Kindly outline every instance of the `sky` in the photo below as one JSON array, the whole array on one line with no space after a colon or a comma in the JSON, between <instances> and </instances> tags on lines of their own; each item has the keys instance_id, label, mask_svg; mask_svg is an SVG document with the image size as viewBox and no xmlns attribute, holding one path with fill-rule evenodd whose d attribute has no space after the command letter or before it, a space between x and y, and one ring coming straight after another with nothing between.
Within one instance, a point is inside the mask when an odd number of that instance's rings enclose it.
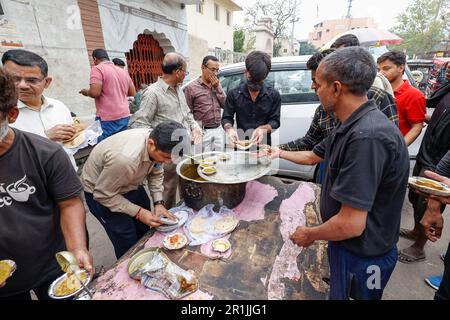
<instances>
[{"instance_id":1,"label":"sky","mask_svg":"<svg viewBox=\"0 0 450 320\"><path fill-rule=\"evenodd\" d=\"M296 39L308 39L308 33L312 31L315 24L324 20L343 18L347 14L348 0L297 0L297 2L301 2L300 7L300 21L296 23L295 33ZM408 6L414 1L412 0L353 0L351 13L352 17L373 17L379 28L388 30L395 25L395 19L398 14L403 13ZM234 25L242 25L244 20L244 11L239 12L235 12L234 19ZM258 0L233 0L242 7L250 6Z\"/></svg>"}]
</instances>

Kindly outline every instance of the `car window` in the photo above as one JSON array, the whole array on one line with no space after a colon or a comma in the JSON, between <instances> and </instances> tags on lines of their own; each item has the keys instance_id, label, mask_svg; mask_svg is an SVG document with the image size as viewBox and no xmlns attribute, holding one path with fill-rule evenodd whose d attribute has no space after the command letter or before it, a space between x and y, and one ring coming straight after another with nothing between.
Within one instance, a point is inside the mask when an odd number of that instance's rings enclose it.
<instances>
[{"instance_id":1,"label":"car window","mask_svg":"<svg viewBox=\"0 0 450 320\"><path fill-rule=\"evenodd\" d=\"M319 100L313 89L311 89L311 72L308 70L282 70L278 71L274 71L270 73L267 79L271 86L279 91L282 99L282 103L286 104L295 103L315 103Z\"/></svg>"},{"instance_id":2,"label":"car window","mask_svg":"<svg viewBox=\"0 0 450 320\"><path fill-rule=\"evenodd\" d=\"M311 88L311 75L309 70L295 69L297 70L278 70L270 72L265 82L267 86L277 89L280 93L283 104L306 103L318 103L318 98L314 91ZM226 92L238 86L244 78L243 72L240 74L233 74L220 76L220 81L223 88Z\"/></svg>"},{"instance_id":3,"label":"car window","mask_svg":"<svg viewBox=\"0 0 450 320\"><path fill-rule=\"evenodd\" d=\"M243 79L244 77L243 73L239 74L234 74L230 75L222 76L219 77L219 82L220 80L221 85L225 92L227 92L232 89L238 86Z\"/></svg>"}]
</instances>

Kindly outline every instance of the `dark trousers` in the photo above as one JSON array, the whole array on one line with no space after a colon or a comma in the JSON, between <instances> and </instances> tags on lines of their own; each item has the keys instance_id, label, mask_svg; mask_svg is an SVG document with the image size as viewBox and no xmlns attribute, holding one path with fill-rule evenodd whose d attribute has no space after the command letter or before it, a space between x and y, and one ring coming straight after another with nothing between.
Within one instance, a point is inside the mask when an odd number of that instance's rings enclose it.
<instances>
[{"instance_id":1,"label":"dark trousers","mask_svg":"<svg viewBox=\"0 0 450 320\"><path fill-rule=\"evenodd\" d=\"M435 294L434 300L450 300L450 242L449 244L446 255L444 261L444 272L442 281L439 288Z\"/></svg>"},{"instance_id":2,"label":"dark trousers","mask_svg":"<svg viewBox=\"0 0 450 320\"><path fill-rule=\"evenodd\" d=\"M149 231L149 226L148 226L128 215L123 213L112 212L93 199L93 195L91 193L85 192L86 202L91 212L103 226L107 234L113 245L117 260L124 254L143 236ZM137 190L129 192L123 195L127 199L133 203L146 209L150 209L150 201L143 187L141 185Z\"/></svg>"},{"instance_id":3,"label":"dark trousers","mask_svg":"<svg viewBox=\"0 0 450 320\"><path fill-rule=\"evenodd\" d=\"M39 300L52 300L48 294L48 290L53 281L58 277L55 277L55 279L49 281L43 284L38 287L31 289L35 294ZM0 301L28 301L32 300L30 291L28 291L23 293L11 296L4 297L0 297Z\"/></svg>"},{"instance_id":4,"label":"dark trousers","mask_svg":"<svg viewBox=\"0 0 450 320\"><path fill-rule=\"evenodd\" d=\"M351 299L362 300L381 300L384 290L397 262L397 248L395 247L385 254L377 257L364 257L358 256L349 251L341 244L333 242L328 242L328 253L330 268L330 300L347 300Z\"/></svg>"}]
</instances>

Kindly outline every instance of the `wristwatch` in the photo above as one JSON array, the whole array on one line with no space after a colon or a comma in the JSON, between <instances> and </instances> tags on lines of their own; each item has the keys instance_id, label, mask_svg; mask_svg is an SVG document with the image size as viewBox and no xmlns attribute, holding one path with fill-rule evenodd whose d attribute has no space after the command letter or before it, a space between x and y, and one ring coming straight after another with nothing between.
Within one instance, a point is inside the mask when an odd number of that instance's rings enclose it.
<instances>
[{"instance_id":1,"label":"wristwatch","mask_svg":"<svg viewBox=\"0 0 450 320\"><path fill-rule=\"evenodd\" d=\"M161 200L154 202L154 206L158 205L162 205L165 206L165 204L164 200Z\"/></svg>"}]
</instances>

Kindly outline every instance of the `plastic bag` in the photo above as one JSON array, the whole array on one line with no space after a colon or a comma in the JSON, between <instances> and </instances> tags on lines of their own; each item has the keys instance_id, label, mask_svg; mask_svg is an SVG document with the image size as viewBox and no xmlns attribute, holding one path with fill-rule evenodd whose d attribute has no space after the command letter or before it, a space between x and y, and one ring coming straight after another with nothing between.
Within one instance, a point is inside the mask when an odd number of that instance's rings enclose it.
<instances>
[{"instance_id":1,"label":"plastic bag","mask_svg":"<svg viewBox=\"0 0 450 320\"><path fill-rule=\"evenodd\" d=\"M139 271L141 274L141 284L142 284L149 289L156 291L171 299L180 299L198 290L198 280L193 271L187 271L181 268L170 260L164 253L158 251L153 258L153 259L143 266Z\"/></svg>"},{"instance_id":2,"label":"plastic bag","mask_svg":"<svg viewBox=\"0 0 450 320\"><path fill-rule=\"evenodd\" d=\"M189 246L201 245L206 243L212 240L222 237L226 234L230 232L220 232L216 230L215 225L216 222L221 219L228 216L232 217L238 222L235 212L225 207L221 207L218 213L213 210L214 206L213 204L208 204L199 211L198 214L189 219L185 226L185 233L190 240Z\"/></svg>"}]
</instances>

